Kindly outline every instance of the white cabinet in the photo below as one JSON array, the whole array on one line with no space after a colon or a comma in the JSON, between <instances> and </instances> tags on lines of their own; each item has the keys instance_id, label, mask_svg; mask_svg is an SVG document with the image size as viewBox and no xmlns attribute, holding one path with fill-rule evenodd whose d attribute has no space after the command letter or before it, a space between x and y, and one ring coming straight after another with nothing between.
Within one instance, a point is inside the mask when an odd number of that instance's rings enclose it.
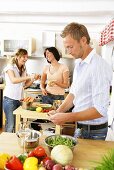
<instances>
[{"instance_id":1,"label":"white cabinet","mask_svg":"<svg viewBox=\"0 0 114 170\"><path fill-rule=\"evenodd\" d=\"M55 47L55 32L50 31L46 31L42 33L42 45L44 48L49 47L53 47L51 46Z\"/></svg>"},{"instance_id":2,"label":"white cabinet","mask_svg":"<svg viewBox=\"0 0 114 170\"><path fill-rule=\"evenodd\" d=\"M68 54L66 49L65 48L63 43L63 39L60 35L60 33L56 33L56 47L59 51L61 54L63 58L73 58L72 55Z\"/></svg>"},{"instance_id":3,"label":"white cabinet","mask_svg":"<svg viewBox=\"0 0 114 170\"><path fill-rule=\"evenodd\" d=\"M15 54L14 53L20 48L23 48L27 50L28 52L28 54L30 57L33 51L33 49L32 44L33 46L32 42L32 38L26 39L15 39L11 38L13 39L7 38L5 40L4 38L1 42L1 53L2 57L4 55L10 56Z\"/></svg>"}]
</instances>

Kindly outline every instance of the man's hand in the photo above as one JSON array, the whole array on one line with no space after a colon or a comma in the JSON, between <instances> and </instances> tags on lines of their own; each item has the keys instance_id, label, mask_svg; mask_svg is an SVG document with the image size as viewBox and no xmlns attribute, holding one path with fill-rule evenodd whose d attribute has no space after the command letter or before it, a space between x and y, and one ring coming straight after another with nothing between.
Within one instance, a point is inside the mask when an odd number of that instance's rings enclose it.
<instances>
[{"instance_id":1,"label":"man's hand","mask_svg":"<svg viewBox=\"0 0 114 170\"><path fill-rule=\"evenodd\" d=\"M54 124L59 125L63 125L66 121L67 123L67 115L66 114L68 113L58 113L51 115L52 114L48 114L50 115L49 120L53 122Z\"/></svg>"},{"instance_id":2,"label":"man's hand","mask_svg":"<svg viewBox=\"0 0 114 170\"><path fill-rule=\"evenodd\" d=\"M53 115L57 113L55 110L52 110L47 113L49 116Z\"/></svg>"}]
</instances>

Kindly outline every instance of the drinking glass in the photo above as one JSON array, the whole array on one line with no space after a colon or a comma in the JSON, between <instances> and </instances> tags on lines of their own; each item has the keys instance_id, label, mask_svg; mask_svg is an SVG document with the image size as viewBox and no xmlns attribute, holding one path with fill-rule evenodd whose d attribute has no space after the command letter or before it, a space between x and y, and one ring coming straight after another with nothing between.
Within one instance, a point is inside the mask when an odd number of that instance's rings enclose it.
<instances>
[{"instance_id":1,"label":"drinking glass","mask_svg":"<svg viewBox=\"0 0 114 170\"><path fill-rule=\"evenodd\" d=\"M53 105L53 109L56 110L57 110L60 105L62 104L63 100L54 100Z\"/></svg>"},{"instance_id":2,"label":"drinking glass","mask_svg":"<svg viewBox=\"0 0 114 170\"><path fill-rule=\"evenodd\" d=\"M22 144L21 142L23 149L23 154L27 153L25 151L25 142L27 138L31 135L31 130L29 129L29 125L27 121L25 122L21 122L19 125L18 131L18 135L21 140Z\"/></svg>"}]
</instances>

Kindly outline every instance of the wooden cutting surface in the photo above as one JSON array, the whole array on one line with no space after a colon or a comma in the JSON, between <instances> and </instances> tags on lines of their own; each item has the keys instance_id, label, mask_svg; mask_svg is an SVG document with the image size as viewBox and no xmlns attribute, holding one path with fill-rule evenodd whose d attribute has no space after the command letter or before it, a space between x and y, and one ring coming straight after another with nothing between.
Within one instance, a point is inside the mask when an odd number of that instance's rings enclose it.
<instances>
[{"instance_id":1,"label":"wooden cutting surface","mask_svg":"<svg viewBox=\"0 0 114 170\"><path fill-rule=\"evenodd\" d=\"M44 119L48 120L49 117L48 117L47 113L45 113L33 111L28 110L24 109L23 109L21 106L17 108L13 113L13 114L17 115L21 115L21 118L30 118L33 119L31 118L36 119Z\"/></svg>"},{"instance_id":2,"label":"wooden cutting surface","mask_svg":"<svg viewBox=\"0 0 114 170\"><path fill-rule=\"evenodd\" d=\"M18 129L18 126L21 120L21 118L26 119L44 119L48 120L49 118L47 114L48 113L43 113L41 112L39 113L35 111L32 111L24 109L20 106L21 107L19 107L15 110L14 110L13 114L16 115L15 131L15 133Z\"/></svg>"},{"instance_id":3,"label":"wooden cutting surface","mask_svg":"<svg viewBox=\"0 0 114 170\"><path fill-rule=\"evenodd\" d=\"M114 142L102 141L89 140L83 139L78 139L78 143L76 147L75 147L73 152L74 156L72 163L75 167L79 167L86 168L91 169L89 168L95 167L96 164L92 162L96 161L100 161L102 156L108 152L109 150L113 148L114 150ZM8 153L12 155L20 155L18 154L22 153L22 149L19 147L16 135L15 133L11 133L3 132L4 133L0 134L0 153L4 152ZM45 136L41 136L40 141L40 145L44 146L47 151L48 154L49 152L45 144L44 143Z\"/></svg>"},{"instance_id":4,"label":"wooden cutting surface","mask_svg":"<svg viewBox=\"0 0 114 170\"><path fill-rule=\"evenodd\" d=\"M16 121L15 128L15 132L18 131L18 126L21 120L21 118L26 119L42 119L49 120L49 115L48 117L47 113L45 113L33 111L28 110L24 109L20 106L21 107L19 107L12 113L16 115ZM61 130L61 127L58 125L56 125L55 128L55 132L56 134L60 134Z\"/></svg>"}]
</instances>

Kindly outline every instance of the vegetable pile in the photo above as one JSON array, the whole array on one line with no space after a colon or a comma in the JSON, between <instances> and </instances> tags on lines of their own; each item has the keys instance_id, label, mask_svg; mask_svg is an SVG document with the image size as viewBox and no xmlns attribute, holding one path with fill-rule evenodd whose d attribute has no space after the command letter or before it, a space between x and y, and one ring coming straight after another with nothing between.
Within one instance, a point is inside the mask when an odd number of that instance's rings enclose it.
<instances>
[{"instance_id":1,"label":"vegetable pile","mask_svg":"<svg viewBox=\"0 0 114 170\"><path fill-rule=\"evenodd\" d=\"M57 145L65 145L69 147L70 148L71 148L76 145L76 142L70 138L66 137L63 137L59 135L55 136L53 136L46 139L45 142L51 147L53 147Z\"/></svg>"},{"instance_id":2,"label":"vegetable pile","mask_svg":"<svg viewBox=\"0 0 114 170\"><path fill-rule=\"evenodd\" d=\"M58 162L60 161L58 160L53 157L53 158L48 156L46 153L45 149L41 146L39 146L37 147L28 153L28 155L22 155L16 156L14 155L10 157L10 155L7 159L4 164L1 168L1 170L4 170L4 166L5 167L9 170L64 170L79 170L70 164L67 164L68 161L69 163L69 158L71 161L71 156L68 152L68 160L65 160L67 162L65 163L62 162L62 164ZM64 159L64 158L67 153L67 149L65 153L61 152L61 155L64 162ZM57 154L55 149L51 155ZM72 152L69 147L65 146L63 146L61 147L66 147ZM59 148L59 145L58 146Z\"/></svg>"}]
</instances>

